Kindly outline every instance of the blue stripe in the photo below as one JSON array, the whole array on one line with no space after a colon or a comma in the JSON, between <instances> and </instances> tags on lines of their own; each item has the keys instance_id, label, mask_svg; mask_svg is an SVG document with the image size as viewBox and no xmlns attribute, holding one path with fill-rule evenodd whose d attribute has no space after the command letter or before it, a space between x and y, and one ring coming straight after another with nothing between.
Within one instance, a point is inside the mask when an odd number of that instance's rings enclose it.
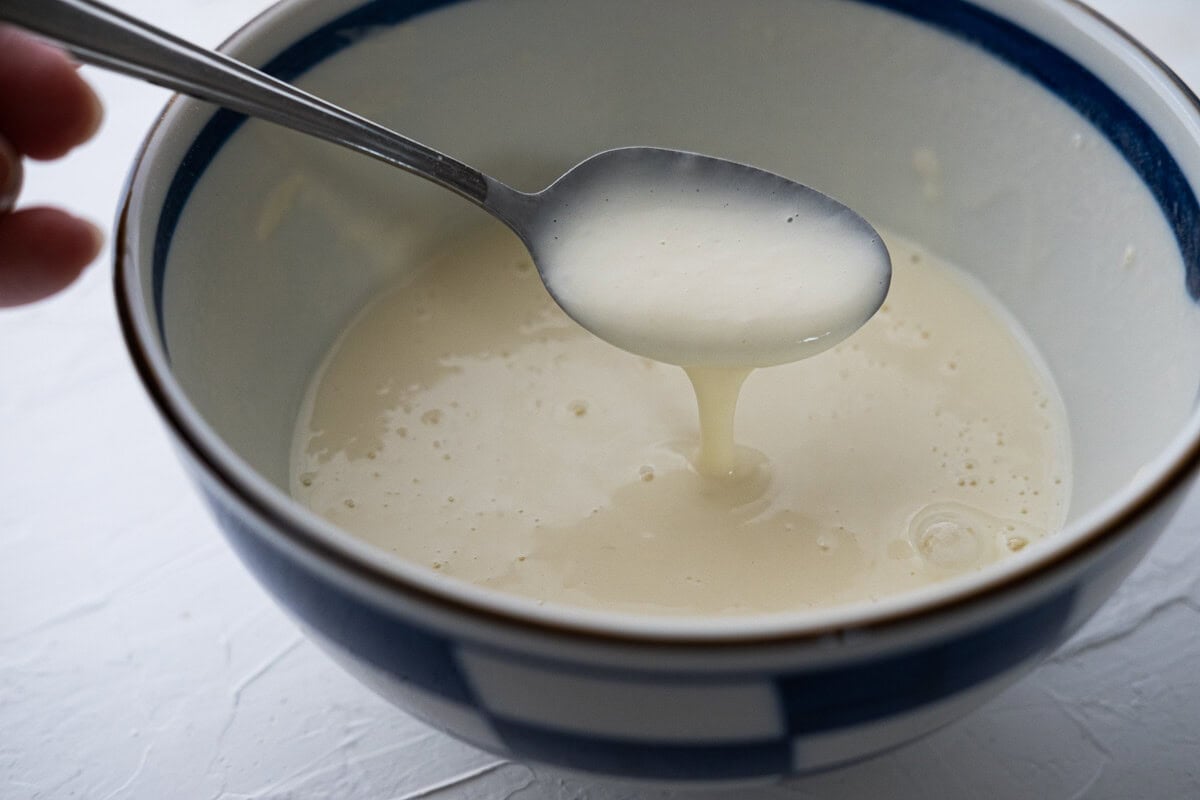
<instances>
[{"instance_id":1,"label":"blue stripe","mask_svg":"<svg viewBox=\"0 0 1200 800\"><path fill-rule=\"evenodd\" d=\"M999 16L961 0L853 0L890 10L923 22L977 46L1029 76L1081 114L1115 146L1148 187L1173 230L1186 269L1185 282L1191 298L1200 301L1200 203L1172 155L1150 126L1123 100L1083 66L1049 44ZM446 3L442 0L373 0L302 38L264 66L264 71L286 80L294 80L308 69L379 28L393 26ZM155 236L152 269L153 298L163 348L167 347L163 330L163 293L166 263L174 232L194 186L224 144L243 122L244 116L223 110L215 113L183 158L167 192Z\"/></svg>"},{"instance_id":2,"label":"blue stripe","mask_svg":"<svg viewBox=\"0 0 1200 800\"><path fill-rule=\"evenodd\" d=\"M891 658L786 677L778 682L789 734L796 735L825 732L878 720L917 709L932 702L953 696L1039 654L1048 653L1060 640L1074 602L1073 588L1030 609L976 632Z\"/></svg>"},{"instance_id":3,"label":"blue stripe","mask_svg":"<svg viewBox=\"0 0 1200 800\"><path fill-rule=\"evenodd\" d=\"M234 549L262 583L293 614L327 638L400 681L407 682L448 700L474 708L478 703L459 668L448 640L382 611L302 568L293 560L279 552L243 521L251 512L226 507L206 488L204 494Z\"/></svg>"},{"instance_id":4,"label":"blue stripe","mask_svg":"<svg viewBox=\"0 0 1200 800\"><path fill-rule=\"evenodd\" d=\"M489 721L502 742L521 757L582 771L654 780L732 780L792 773L791 744L786 738L734 744L665 744L573 734L539 727L492 716Z\"/></svg>"}]
</instances>

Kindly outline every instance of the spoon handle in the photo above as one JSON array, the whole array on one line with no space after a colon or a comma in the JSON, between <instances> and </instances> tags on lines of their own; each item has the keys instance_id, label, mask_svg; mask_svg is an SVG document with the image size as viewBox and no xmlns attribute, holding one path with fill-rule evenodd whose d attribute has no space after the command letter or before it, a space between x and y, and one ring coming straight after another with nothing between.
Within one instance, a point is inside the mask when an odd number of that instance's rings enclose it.
<instances>
[{"instance_id":1,"label":"spoon handle","mask_svg":"<svg viewBox=\"0 0 1200 800\"><path fill-rule=\"evenodd\" d=\"M216 51L204 49L114 9L90 0L0 0L0 20L13 23L67 47L80 61L142 79L254 117L260 118L348 147L440 184L485 208L518 193L470 167L428 147L281 81Z\"/></svg>"}]
</instances>

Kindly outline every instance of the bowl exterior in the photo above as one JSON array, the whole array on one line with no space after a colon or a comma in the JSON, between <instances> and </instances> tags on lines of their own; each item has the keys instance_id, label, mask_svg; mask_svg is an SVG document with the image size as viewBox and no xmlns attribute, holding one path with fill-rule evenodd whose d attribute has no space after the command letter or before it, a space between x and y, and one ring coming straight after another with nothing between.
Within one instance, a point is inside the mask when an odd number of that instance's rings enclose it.
<instances>
[{"instance_id":1,"label":"bowl exterior","mask_svg":"<svg viewBox=\"0 0 1200 800\"><path fill-rule=\"evenodd\" d=\"M873 631L836 632L811 640L744 645L727 668L728 648L699 642L672 647L634 641L605 641L594 659L580 654L568 635L556 651L554 631L544 631L547 642L533 656L517 637L495 628L484 634L441 621L417 599L373 595L364 578L349 571L333 572L293 546L282 526L182 450L193 475L236 553L276 599L335 660L384 698L436 728L497 755L571 770L636 780L682 782L732 782L819 771L878 754L933 731L967 714L1035 667L1091 616L1135 565L1169 521L1192 482L1184 481L1125 525L1120 535L1040 580L1000 589L999 596Z\"/></svg>"},{"instance_id":2,"label":"bowl exterior","mask_svg":"<svg viewBox=\"0 0 1200 800\"><path fill-rule=\"evenodd\" d=\"M1027 672L1069 637L1102 604L1165 527L1193 479L1180 473L1084 546L1069 552L1048 568L931 612L863 627L757 641L653 641L639 637L600 636L490 616L394 585L382 586L373 577L311 545L314 539L226 469L161 388L171 379L145 355L147 344L129 320L140 313L124 303L122 316L137 364L179 441L179 452L235 550L264 586L329 654L382 696L434 726L496 754L581 771L628 778L678 782L726 782L817 771L871 756L916 738L963 716ZM126 214L156 219L161 210L141 207L133 195ZM156 266L134 263L132 281L141 282ZM897 0L885 5L931 9ZM311 12L317 3L296 3Z\"/></svg>"}]
</instances>

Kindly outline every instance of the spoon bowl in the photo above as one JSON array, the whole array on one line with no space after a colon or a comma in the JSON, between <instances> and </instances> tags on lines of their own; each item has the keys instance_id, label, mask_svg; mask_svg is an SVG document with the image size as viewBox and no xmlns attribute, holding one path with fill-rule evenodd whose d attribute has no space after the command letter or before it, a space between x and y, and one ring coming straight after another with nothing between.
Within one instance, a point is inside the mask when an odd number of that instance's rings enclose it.
<instances>
[{"instance_id":1,"label":"spoon bowl","mask_svg":"<svg viewBox=\"0 0 1200 800\"><path fill-rule=\"evenodd\" d=\"M634 146L602 152L578 164L535 197L528 216L513 228L522 235L552 297L582 326L618 347L659 361L693 367L763 367L800 360L831 347L862 326L881 307L891 278L890 256L877 231L857 213L824 194L776 174L735 162L676 150Z\"/></svg>"}]
</instances>

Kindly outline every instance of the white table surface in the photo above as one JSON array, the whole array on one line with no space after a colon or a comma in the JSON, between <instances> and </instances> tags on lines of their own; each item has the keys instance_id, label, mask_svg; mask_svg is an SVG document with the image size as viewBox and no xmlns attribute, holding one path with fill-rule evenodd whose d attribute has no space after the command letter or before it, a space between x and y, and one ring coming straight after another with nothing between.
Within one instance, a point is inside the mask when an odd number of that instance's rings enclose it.
<instances>
[{"instance_id":1,"label":"white table surface","mask_svg":"<svg viewBox=\"0 0 1200 800\"><path fill-rule=\"evenodd\" d=\"M472 750L414 721L359 686L303 638L236 560L192 490L125 354L111 296L111 256L106 252L73 289L26 310L0 311L0 798L232 800L300 798L593 798L599 800L696 796L555 777ZM1200 798L1200 497L1196 493L1134 576L1080 634L1033 674L970 717L914 745L856 767L765 788L702 794L727 798ZM86 68L108 109L98 138L59 163L30 167L23 202L64 204L97 221L110 222L132 155L167 93ZM1148 44L1193 87L1200 87L1200 0L1094 0L1094 5ZM214 45L268 2L262 0L112 0L113 4L203 44Z\"/></svg>"}]
</instances>

